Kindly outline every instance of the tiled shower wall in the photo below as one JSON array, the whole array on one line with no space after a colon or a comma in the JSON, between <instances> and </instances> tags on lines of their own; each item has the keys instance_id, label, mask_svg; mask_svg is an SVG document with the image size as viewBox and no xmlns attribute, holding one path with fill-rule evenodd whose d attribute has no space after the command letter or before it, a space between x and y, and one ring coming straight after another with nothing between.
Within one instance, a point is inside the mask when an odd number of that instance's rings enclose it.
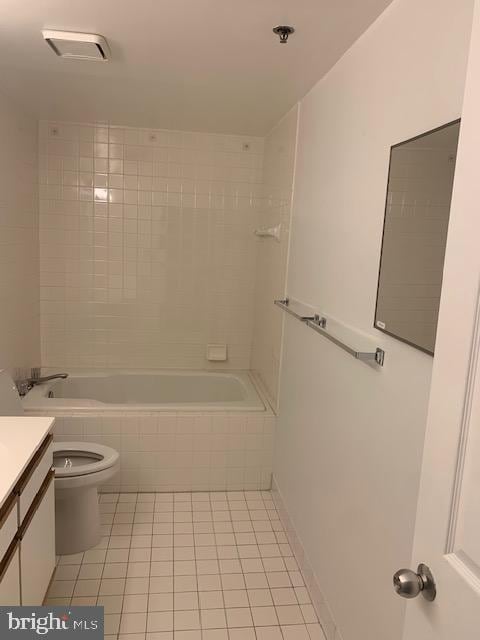
<instances>
[{"instance_id":1,"label":"tiled shower wall","mask_svg":"<svg viewBox=\"0 0 480 640\"><path fill-rule=\"evenodd\" d=\"M39 277L38 254L38 175L37 126L36 121L22 114L20 110L0 95L0 306L0 369L6 368L14 376L23 375L40 362L39 337Z\"/></svg>"},{"instance_id":2,"label":"tiled shower wall","mask_svg":"<svg viewBox=\"0 0 480 640\"><path fill-rule=\"evenodd\" d=\"M273 305L273 299L284 297L288 253L296 143L298 109L296 105L270 133L265 139L263 201L259 216L259 226L268 228L281 224L280 243L271 238L262 238L258 241L254 311L254 325L252 359L252 368L258 375L273 404L276 405L280 363L280 354L282 337L283 313Z\"/></svg>"},{"instance_id":3,"label":"tiled shower wall","mask_svg":"<svg viewBox=\"0 0 480 640\"><path fill-rule=\"evenodd\" d=\"M42 365L56 367L208 368L211 364L205 359L206 343L228 343L228 362L212 364L217 368L250 369L252 335L256 247L253 231L262 199L263 138L245 137L44 122L40 123L40 244Z\"/></svg>"}]
</instances>

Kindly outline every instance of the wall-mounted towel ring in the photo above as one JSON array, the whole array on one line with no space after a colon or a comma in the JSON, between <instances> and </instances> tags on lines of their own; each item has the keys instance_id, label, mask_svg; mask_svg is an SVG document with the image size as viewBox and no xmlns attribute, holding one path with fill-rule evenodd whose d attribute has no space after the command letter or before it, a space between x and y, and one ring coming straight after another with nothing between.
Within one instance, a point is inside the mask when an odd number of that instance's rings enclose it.
<instances>
[{"instance_id":1,"label":"wall-mounted towel ring","mask_svg":"<svg viewBox=\"0 0 480 640\"><path fill-rule=\"evenodd\" d=\"M254 233L256 236L263 237L271 237L275 238L279 243L281 239L281 224L276 225L278 226L267 228L260 228L255 230Z\"/></svg>"}]
</instances>

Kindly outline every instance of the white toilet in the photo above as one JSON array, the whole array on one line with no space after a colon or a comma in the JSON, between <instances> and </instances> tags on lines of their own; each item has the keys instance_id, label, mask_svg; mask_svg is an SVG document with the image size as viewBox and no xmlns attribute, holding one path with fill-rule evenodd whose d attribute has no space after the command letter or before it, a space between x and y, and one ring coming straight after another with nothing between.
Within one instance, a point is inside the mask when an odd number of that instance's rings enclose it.
<instances>
[{"instance_id":1,"label":"white toilet","mask_svg":"<svg viewBox=\"0 0 480 640\"><path fill-rule=\"evenodd\" d=\"M56 553L60 555L77 553L97 545L100 540L100 523L98 499L98 487L113 477L119 470L119 453L114 449L97 443L81 442L60 442L54 441L53 452L55 477ZM8 373L3 369L0 373L0 416L23 415L23 407L14 382Z\"/></svg>"},{"instance_id":2,"label":"white toilet","mask_svg":"<svg viewBox=\"0 0 480 640\"><path fill-rule=\"evenodd\" d=\"M119 471L119 453L112 448L97 443L83 442L54 442L53 455L55 475L56 554L73 554L95 546L100 542L100 524L97 488L113 477Z\"/></svg>"}]
</instances>

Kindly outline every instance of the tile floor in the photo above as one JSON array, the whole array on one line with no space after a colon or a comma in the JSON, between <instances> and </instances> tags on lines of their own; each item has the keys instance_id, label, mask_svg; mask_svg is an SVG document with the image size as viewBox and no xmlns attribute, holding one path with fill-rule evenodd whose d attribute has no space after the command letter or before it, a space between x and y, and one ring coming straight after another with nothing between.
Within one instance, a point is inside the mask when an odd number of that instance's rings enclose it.
<instances>
[{"instance_id":1,"label":"tile floor","mask_svg":"<svg viewBox=\"0 0 480 640\"><path fill-rule=\"evenodd\" d=\"M103 538L97 547L84 553L60 557L46 600L47 604L70 605L103 605L105 614L105 638L111 640L324 640L324 636L269 492L252 491L219 493L151 493L101 494L100 499Z\"/></svg>"}]
</instances>

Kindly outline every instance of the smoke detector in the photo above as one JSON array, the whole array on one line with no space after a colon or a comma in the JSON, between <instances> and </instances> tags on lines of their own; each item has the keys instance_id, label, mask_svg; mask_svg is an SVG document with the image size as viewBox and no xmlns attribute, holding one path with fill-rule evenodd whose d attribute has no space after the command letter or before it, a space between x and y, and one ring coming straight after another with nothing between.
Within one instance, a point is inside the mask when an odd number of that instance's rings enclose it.
<instances>
[{"instance_id":1,"label":"smoke detector","mask_svg":"<svg viewBox=\"0 0 480 640\"><path fill-rule=\"evenodd\" d=\"M108 61L109 50L107 42L103 36L96 34L81 33L64 31L43 30L42 34L45 40L57 56L65 58L86 60L99 61Z\"/></svg>"}]
</instances>

